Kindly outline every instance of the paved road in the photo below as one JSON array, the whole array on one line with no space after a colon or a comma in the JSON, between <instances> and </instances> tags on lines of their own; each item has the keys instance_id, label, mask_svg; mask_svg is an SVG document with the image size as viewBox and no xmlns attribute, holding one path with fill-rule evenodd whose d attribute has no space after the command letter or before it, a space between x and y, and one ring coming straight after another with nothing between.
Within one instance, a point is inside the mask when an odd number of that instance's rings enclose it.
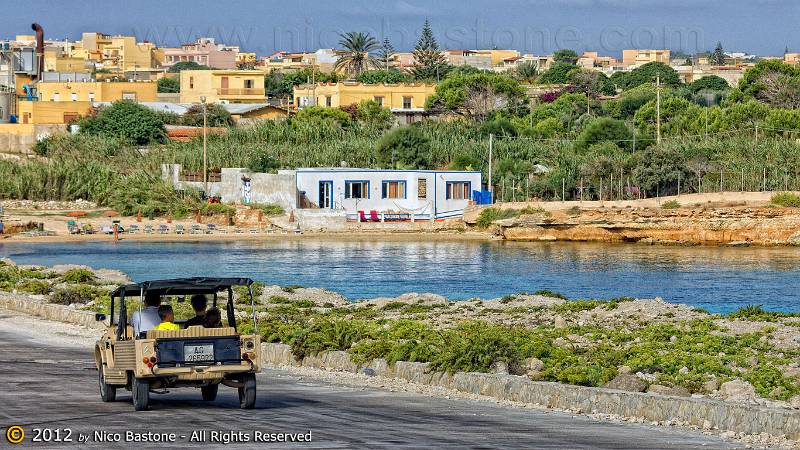
<instances>
[{"instance_id":1,"label":"paved road","mask_svg":"<svg viewBox=\"0 0 800 450\"><path fill-rule=\"evenodd\" d=\"M193 430L224 431L242 431L251 437L253 431L303 433L311 431L312 444L238 444L226 448L276 447L287 448L543 448L645 448L649 449L738 448L733 444L695 432L670 430L636 424L609 424L564 414L503 407L483 402L431 398L419 395L349 387L303 380L280 371L267 371L259 376L259 395L256 410L240 411L235 389L221 387L218 400L209 404L199 400L199 390L186 389L155 397L151 411L135 413L126 391L120 392L118 402L102 403L97 392L96 375L90 349L71 347L47 347L11 331L0 329L0 427L18 423L26 429L26 441L19 448L34 445L27 440L34 428L72 428L74 440L78 433L92 434L96 431L119 433L134 431L173 432L189 438ZM188 447L187 440L180 439L174 444L87 443L80 446L95 448L139 448ZM222 447L220 443L205 443L205 448ZM2 435L0 449L8 445Z\"/></svg>"}]
</instances>

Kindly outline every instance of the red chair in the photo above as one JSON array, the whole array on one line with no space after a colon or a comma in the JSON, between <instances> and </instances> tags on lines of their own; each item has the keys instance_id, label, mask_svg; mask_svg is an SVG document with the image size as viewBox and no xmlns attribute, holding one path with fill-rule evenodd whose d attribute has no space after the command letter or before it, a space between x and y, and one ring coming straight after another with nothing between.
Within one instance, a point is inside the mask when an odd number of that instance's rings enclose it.
<instances>
[{"instance_id":1,"label":"red chair","mask_svg":"<svg viewBox=\"0 0 800 450\"><path fill-rule=\"evenodd\" d=\"M367 220L367 218L365 216L365 212L363 211L357 211L359 216L359 221L362 222L366 222Z\"/></svg>"},{"instance_id":2,"label":"red chair","mask_svg":"<svg viewBox=\"0 0 800 450\"><path fill-rule=\"evenodd\" d=\"M371 210L370 213L370 220L377 222L380 222L381 220L376 210Z\"/></svg>"}]
</instances>

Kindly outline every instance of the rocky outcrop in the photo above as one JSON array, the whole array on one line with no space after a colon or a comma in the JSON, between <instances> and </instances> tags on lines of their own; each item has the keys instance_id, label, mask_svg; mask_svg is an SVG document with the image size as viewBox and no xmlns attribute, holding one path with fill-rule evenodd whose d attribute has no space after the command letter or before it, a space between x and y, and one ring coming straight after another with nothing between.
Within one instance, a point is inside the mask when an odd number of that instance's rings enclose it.
<instances>
[{"instance_id":1,"label":"rocky outcrop","mask_svg":"<svg viewBox=\"0 0 800 450\"><path fill-rule=\"evenodd\" d=\"M702 244L747 246L752 245L800 245L800 208L715 207L709 208L700 206L675 209L645 208L630 208L620 209L604 208L582 211L577 215L555 212L546 218L536 215L523 215L519 217L496 222L500 230L498 234L508 240L545 241L557 240L563 241L639 242L649 244L692 245Z\"/></svg>"},{"instance_id":2,"label":"rocky outcrop","mask_svg":"<svg viewBox=\"0 0 800 450\"><path fill-rule=\"evenodd\" d=\"M635 375L627 374L620 374L603 386L603 388L634 392L644 392L648 387L648 383Z\"/></svg>"}]
</instances>

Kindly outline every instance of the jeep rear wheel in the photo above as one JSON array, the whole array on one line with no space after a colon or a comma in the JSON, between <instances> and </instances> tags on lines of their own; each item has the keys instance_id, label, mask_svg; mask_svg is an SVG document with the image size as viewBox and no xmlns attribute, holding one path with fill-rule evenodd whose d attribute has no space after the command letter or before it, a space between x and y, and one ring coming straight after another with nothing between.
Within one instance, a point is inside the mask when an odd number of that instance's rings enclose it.
<instances>
[{"instance_id":1,"label":"jeep rear wheel","mask_svg":"<svg viewBox=\"0 0 800 450\"><path fill-rule=\"evenodd\" d=\"M134 409L137 411L147 410L149 405L149 392L150 384L148 380L134 377L132 383L132 398Z\"/></svg>"},{"instance_id":2,"label":"jeep rear wheel","mask_svg":"<svg viewBox=\"0 0 800 450\"><path fill-rule=\"evenodd\" d=\"M254 373L247 373L242 376L242 387L238 388L240 407L243 409L251 409L255 406L256 398L256 378Z\"/></svg>"},{"instance_id":3,"label":"jeep rear wheel","mask_svg":"<svg viewBox=\"0 0 800 450\"><path fill-rule=\"evenodd\" d=\"M218 395L219 384L210 385L201 387L202 396L204 401L214 401Z\"/></svg>"},{"instance_id":4,"label":"jeep rear wheel","mask_svg":"<svg viewBox=\"0 0 800 450\"><path fill-rule=\"evenodd\" d=\"M109 385L105 382L104 371L105 366L101 366L98 370L99 376L99 386L101 398L103 402L111 402L115 401L116 397L116 387Z\"/></svg>"}]
</instances>

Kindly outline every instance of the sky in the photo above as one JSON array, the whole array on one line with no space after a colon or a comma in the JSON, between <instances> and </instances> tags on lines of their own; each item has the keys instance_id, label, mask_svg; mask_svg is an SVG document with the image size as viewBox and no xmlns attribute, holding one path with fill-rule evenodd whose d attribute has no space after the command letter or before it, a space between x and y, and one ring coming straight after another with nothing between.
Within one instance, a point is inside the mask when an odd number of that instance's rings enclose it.
<instances>
[{"instance_id":1,"label":"sky","mask_svg":"<svg viewBox=\"0 0 800 450\"><path fill-rule=\"evenodd\" d=\"M782 55L786 47L800 53L800 0L404 0L349 0L329 1L291 0L278 1L236 0L30 0L12 8L4 7L0 20L0 38L11 38L18 34L31 34L30 23L41 22L47 39L78 39L83 31L131 35L164 46L175 46L205 35L263 56L277 50L302 51L336 47L340 32L365 31L381 39L388 37L398 51L411 50L427 17L441 46L452 49L511 48L527 53L548 54L562 48L599 51L603 55L619 56L624 48L663 48L690 53L711 50L719 40L727 51L738 51L766 55Z\"/></svg>"}]
</instances>

